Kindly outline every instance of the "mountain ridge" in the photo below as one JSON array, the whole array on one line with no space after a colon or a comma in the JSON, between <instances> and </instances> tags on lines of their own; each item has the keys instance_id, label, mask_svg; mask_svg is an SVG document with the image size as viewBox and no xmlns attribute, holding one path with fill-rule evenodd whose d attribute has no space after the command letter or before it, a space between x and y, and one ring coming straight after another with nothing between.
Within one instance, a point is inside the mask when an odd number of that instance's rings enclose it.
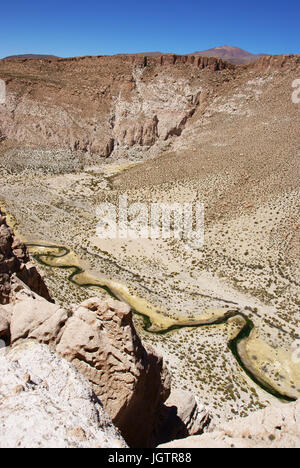
<instances>
[{"instance_id":1,"label":"mountain ridge","mask_svg":"<svg viewBox=\"0 0 300 468\"><path fill-rule=\"evenodd\" d=\"M194 52L194 55L210 56L222 58L224 60L228 61L233 64L239 65L240 64L247 64L252 62L262 57L262 56L271 55L263 53L258 54L254 54L238 47L225 45L221 46L202 51L198 51Z\"/></svg>"},{"instance_id":2,"label":"mountain ridge","mask_svg":"<svg viewBox=\"0 0 300 468\"><path fill-rule=\"evenodd\" d=\"M8 56L3 58L3 60L26 59L47 59L60 58L54 55L40 54L17 54L15 55Z\"/></svg>"},{"instance_id":3,"label":"mountain ridge","mask_svg":"<svg viewBox=\"0 0 300 468\"><path fill-rule=\"evenodd\" d=\"M143 52L131 53L120 53L112 55L114 56L140 56L151 57L156 58L165 55L165 56L170 55L195 55L220 58L225 61L229 62L236 65L243 64L247 64L252 62L262 57L270 54L261 53L259 54L254 54L238 47L234 46L229 46L225 45L201 51L184 54L170 53L166 53L158 51ZM54 55L32 54L22 54L18 55L13 55L2 58L4 60L27 59L59 59L60 57Z\"/></svg>"}]
</instances>

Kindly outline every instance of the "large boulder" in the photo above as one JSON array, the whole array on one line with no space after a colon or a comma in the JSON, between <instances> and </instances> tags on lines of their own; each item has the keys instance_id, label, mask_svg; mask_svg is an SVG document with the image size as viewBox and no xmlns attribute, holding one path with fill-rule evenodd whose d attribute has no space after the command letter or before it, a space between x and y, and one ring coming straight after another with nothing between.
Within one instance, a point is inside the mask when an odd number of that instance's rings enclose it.
<instances>
[{"instance_id":1,"label":"large boulder","mask_svg":"<svg viewBox=\"0 0 300 468\"><path fill-rule=\"evenodd\" d=\"M213 431L197 436L192 436L185 439L174 441L158 446L163 449L176 448L300 448L300 399L296 402L287 404L277 403L256 412L245 418L240 418L218 425Z\"/></svg>"},{"instance_id":2,"label":"large boulder","mask_svg":"<svg viewBox=\"0 0 300 468\"><path fill-rule=\"evenodd\" d=\"M98 298L93 298L83 302L80 306L73 309L72 317L67 321L61 338L56 348L57 352L75 365L80 372L92 382L95 393L99 396L109 414L129 444L136 447L146 447L151 445L152 433L155 426L159 406L167 399L170 389L170 382L169 375L161 357L157 355L152 348L143 346L136 332L132 322L132 313L126 304L110 299L101 302Z\"/></svg>"},{"instance_id":3,"label":"large boulder","mask_svg":"<svg viewBox=\"0 0 300 468\"><path fill-rule=\"evenodd\" d=\"M208 410L204 407L192 393L179 389L172 389L171 394L161 409L159 421L156 434L156 445L164 443L172 440L185 438L189 436L201 434L208 429L212 419L212 417Z\"/></svg>"},{"instance_id":4,"label":"large boulder","mask_svg":"<svg viewBox=\"0 0 300 468\"><path fill-rule=\"evenodd\" d=\"M48 345L55 351L74 365L82 375L88 378L96 395L100 398L106 410L129 445L136 447L146 447L153 446L155 439L154 435L160 408L170 394L170 377L161 357L150 347L144 347L134 328L130 309L126 304L110 299L104 301L97 298L92 298L66 311L57 305L48 302L22 287L15 289L14 303L2 307L2 317L9 322L10 344L15 344L26 339L33 339Z\"/></svg>"},{"instance_id":5,"label":"large boulder","mask_svg":"<svg viewBox=\"0 0 300 468\"><path fill-rule=\"evenodd\" d=\"M51 351L47 346L29 340L11 349L7 348L0 350L0 448L98 448L127 447L125 442L104 410L101 403L90 387L87 380L69 363Z\"/></svg>"}]
</instances>

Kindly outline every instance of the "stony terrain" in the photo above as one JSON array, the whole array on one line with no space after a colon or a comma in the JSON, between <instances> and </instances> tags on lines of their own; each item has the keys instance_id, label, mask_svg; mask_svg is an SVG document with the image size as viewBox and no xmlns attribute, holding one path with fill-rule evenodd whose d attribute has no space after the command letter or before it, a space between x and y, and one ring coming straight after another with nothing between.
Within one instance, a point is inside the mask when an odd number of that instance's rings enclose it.
<instances>
[{"instance_id":1,"label":"stony terrain","mask_svg":"<svg viewBox=\"0 0 300 468\"><path fill-rule=\"evenodd\" d=\"M288 405L279 404L256 412L245 418L232 421L216 427L209 432L200 436L192 436L180 441L174 441L160 446L160 448L166 449L173 448L300 448L300 400L296 402Z\"/></svg>"},{"instance_id":2,"label":"stony terrain","mask_svg":"<svg viewBox=\"0 0 300 468\"><path fill-rule=\"evenodd\" d=\"M42 278L36 268L29 260L28 252L24 244L17 238L15 236L12 229L6 224L6 218L0 210L0 304L7 304L11 298L11 284L13 275L16 275L20 279L30 288L35 292L46 299L52 301L47 288Z\"/></svg>"},{"instance_id":3,"label":"stony terrain","mask_svg":"<svg viewBox=\"0 0 300 468\"><path fill-rule=\"evenodd\" d=\"M0 349L0 364L1 368L0 387L0 448L126 448L126 444L108 416L103 409L102 405L90 388L87 380L80 375L68 362L51 352L48 347L32 341L28 341L11 349Z\"/></svg>"},{"instance_id":4,"label":"stony terrain","mask_svg":"<svg viewBox=\"0 0 300 468\"><path fill-rule=\"evenodd\" d=\"M299 107L291 101L292 82L300 76L300 56L263 57L253 64L236 67L216 59L168 56L152 57L120 56L41 61L32 60L0 61L0 77L7 82L8 104L0 107L0 127L3 137L0 145L1 199L14 218L12 222L26 240L66 245L76 253L82 267L94 277L111 279L127 286L132 294L151 303L155 310L167 317L205 317L209 310L239 309L254 322L255 329L244 350L250 365L259 373L270 380L276 389L298 398L300 387L299 364L291 361L293 346L299 335L299 262L300 240L299 215ZM242 328L239 318L217 326L183 329L164 335L156 335L143 331L143 321L135 315L134 321L143 343L152 345L164 356L176 387L192 391L207 408L223 421L240 416L246 416L258 409L276 404L277 399L263 390L245 374L228 348L228 341ZM103 201L117 202L120 193L128 195L128 202L203 202L205 206L205 243L201 250L187 248L182 240L127 240L105 241L96 237L96 206ZM80 288L66 280L70 272L43 266L48 287L56 301L65 308L72 302L80 302L91 296L91 290ZM106 292L94 289L92 293L103 299Z\"/></svg>"},{"instance_id":5,"label":"stony terrain","mask_svg":"<svg viewBox=\"0 0 300 468\"><path fill-rule=\"evenodd\" d=\"M0 358L3 374L0 380L0 393L2 400L0 411L0 446L41 447L54 446L69 447L89 447L97 445L103 447L125 446L104 410L108 413L117 428L131 447L152 447L162 442L203 432L212 420L206 409L189 393L171 392L170 376L161 357L148 345L146 349L142 344L133 325L130 308L125 304L111 299L101 300L97 297L88 299L79 305L71 305L68 309L64 309L40 296L18 278L15 272L11 277L9 301L0 306ZM22 251L28 256L27 250L22 242L15 239ZM87 382L76 373L75 369L89 381L91 388L87 387ZM54 420L57 424L55 431L50 433ZM36 424L37 418L42 418L43 424ZM8 250L4 255L4 259L11 257ZM23 420L16 432L13 427ZM76 405L82 410L76 414ZM6 226L5 217L1 226ZM45 346L39 347L37 341ZM50 349L58 354L50 353Z\"/></svg>"},{"instance_id":6,"label":"stony terrain","mask_svg":"<svg viewBox=\"0 0 300 468\"><path fill-rule=\"evenodd\" d=\"M130 340L123 341L113 330L117 321L117 328L123 328L117 319L126 317L124 325L136 334L132 324L128 319L129 309L126 305L112 301L101 301L97 298L87 300L75 310L65 311L34 293L14 275L12 279L12 291L9 304L0 307L0 336L10 336L10 346L0 349L1 378L0 383L0 447L8 448L125 448L126 444L103 409L102 405L96 394L91 390L86 379L76 371L75 366L94 385L97 394L101 394L105 407L110 413L121 412L123 416L123 433L129 437L133 446L147 446L147 442L140 439L142 431L147 438L149 432L144 427L152 426L154 430L151 446L167 441L159 448L244 447L299 447L299 415L298 404L283 405L278 403L247 418L237 419L229 424L211 423L211 416L199 401L189 393L181 390L174 390L164 404L155 406L153 371L151 376L151 394L145 389L131 387L134 397L134 404L129 404L125 389L132 371L122 361L121 352L132 353L133 358L138 358L140 342L130 349ZM157 393L163 402L168 394L169 380L167 371L162 372L157 360L151 360L156 372L164 381L164 390ZM91 335L103 331L103 326L108 328L104 334L109 335L109 342L103 335L97 348ZM88 358L84 353L89 351L102 352L102 361ZM121 379L123 387L118 386L118 371L110 356L117 360L123 375ZM45 344L39 345L37 341L46 343L73 363L75 367L54 353ZM148 403L154 403L151 418L147 411ZM142 426L136 428L136 418L144 421ZM86 320L79 327L72 319ZM137 401L145 396L148 400L139 405ZM25 251L24 245L19 241L20 248ZM113 370L106 373L111 364ZM137 367L133 379L137 377Z\"/></svg>"},{"instance_id":7,"label":"stony terrain","mask_svg":"<svg viewBox=\"0 0 300 468\"><path fill-rule=\"evenodd\" d=\"M23 147L42 149L65 149L82 152L92 160L97 161L112 154L127 156L129 151L135 157L139 154L143 156L157 142L157 150L167 145L167 141L171 136L180 134L186 123L197 107L205 102L206 92L199 75L204 74L204 82L209 81L214 87L213 70L220 70L221 74L218 81L232 75L232 65L223 63L219 58L168 55L159 57L127 56L101 57L87 57L67 59L32 60L28 59L0 60L0 78L7 83L7 104L0 107L0 130L7 140L5 149L11 157Z\"/></svg>"}]
</instances>

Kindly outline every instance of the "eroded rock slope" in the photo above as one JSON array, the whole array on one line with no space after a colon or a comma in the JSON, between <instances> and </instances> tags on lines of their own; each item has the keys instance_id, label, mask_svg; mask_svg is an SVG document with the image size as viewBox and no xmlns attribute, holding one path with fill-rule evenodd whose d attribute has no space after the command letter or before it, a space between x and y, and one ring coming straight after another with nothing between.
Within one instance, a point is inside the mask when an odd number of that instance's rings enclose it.
<instances>
[{"instance_id":1,"label":"eroded rock slope","mask_svg":"<svg viewBox=\"0 0 300 468\"><path fill-rule=\"evenodd\" d=\"M0 384L0 448L125 448L127 445L104 410L102 405L91 389L87 380L71 365L67 361L50 351L48 347L32 341L28 341L11 349L2 349L0 353L0 365L1 369Z\"/></svg>"},{"instance_id":2,"label":"eroded rock slope","mask_svg":"<svg viewBox=\"0 0 300 468\"><path fill-rule=\"evenodd\" d=\"M198 436L192 436L180 441L175 441L162 445L161 448L232 448L300 448L300 400L294 403L272 405L263 410L258 411L245 418L238 418L232 421L219 425L211 432Z\"/></svg>"},{"instance_id":3,"label":"eroded rock slope","mask_svg":"<svg viewBox=\"0 0 300 468\"><path fill-rule=\"evenodd\" d=\"M0 106L0 132L7 141L6 150L23 147L38 148L65 149L90 155L95 155L94 160L114 154L118 156L126 155L126 150L135 155L142 154L156 144L156 150L164 146L169 137L180 134L186 123L197 107L203 103L214 82L226 79L231 76L233 67L217 58L169 55L157 57L118 56L110 57L87 57L68 59L31 60L27 59L0 60L0 78L6 82L7 94L7 101L5 105Z\"/></svg>"},{"instance_id":4,"label":"eroded rock slope","mask_svg":"<svg viewBox=\"0 0 300 468\"><path fill-rule=\"evenodd\" d=\"M7 225L6 218L0 210L0 304L7 304L10 300L11 290L11 286L14 275L17 275L30 289L46 299L47 300L51 301L51 297L45 284L39 273L33 264L30 262L27 250L24 244L18 239L15 236L12 229Z\"/></svg>"}]
</instances>

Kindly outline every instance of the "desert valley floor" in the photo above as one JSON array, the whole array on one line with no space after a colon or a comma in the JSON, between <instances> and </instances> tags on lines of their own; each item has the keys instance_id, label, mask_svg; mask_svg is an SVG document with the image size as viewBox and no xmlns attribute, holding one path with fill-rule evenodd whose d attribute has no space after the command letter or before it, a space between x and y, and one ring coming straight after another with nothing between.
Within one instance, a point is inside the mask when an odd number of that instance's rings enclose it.
<instances>
[{"instance_id":1,"label":"desert valley floor","mask_svg":"<svg viewBox=\"0 0 300 468\"><path fill-rule=\"evenodd\" d=\"M166 102L173 73L177 80L173 90L181 107L199 93L203 96L180 128L150 143L120 141L107 158L82 156L80 147L37 148L34 136L30 145L24 142L30 133L29 123L16 143L11 136L0 143L0 200L10 215L9 219L19 236L29 244L40 244L29 248L32 254L50 254L39 267L54 298L65 307L92 295L106 296L105 289L96 286L105 285L140 314L150 317L151 324L146 331L144 317L135 313L135 325L143 341L151 343L163 356L172 375L174 386L192 391L217 417L228 420L238 415L243 416L280 398L286 400L300 398L300 365L292 359L295 342L300 338L299 263L300 241L299 204L300 108L291 102L291 83L300 73L299 58L291 57L282 62L261 60L260 67L253 65L211 72L201 70L198 77L189 75L184 83L184 68L193 65L182 64L132 70L139 96L128 97L127 88L117 111L125 109L132 122L138 98L148 103L143 112L156 105L147 95L141 74L158 97L163 88ZM102 202L117 203L120 194L127 194L128 203L137 202L203 202L205 207L205 237L203 248L191 249L180 239L103 240L96 236L97 217L96 208ZM25 79L32 82L33 94L15 108L16 127L21 114L29 113L29 99L39 99L39 89L33 78L35 64L29 61ZM254 325L250 335L239 344L239 353L247 372L227 344L245 327L246 318ZM94 283L94 287L84 288L67 280L72 270L56 266L79 265L84 271L77 282ZM214 320L229 314L223 323L200 326L180 326L166 333L155 333L172 325ZM0 76L10 76L14 94L23 78L1 61ZM67 247L71 252L57 260L49 245ZM162 96L160 121L171 115L178 103L173 100L174 109L164 109ZM50 82L49 93L55 93L56 82ZM181 79L180 93L176 87ZM32 115L39 113L36 106Z\"/></svg>"}]
</instances>

